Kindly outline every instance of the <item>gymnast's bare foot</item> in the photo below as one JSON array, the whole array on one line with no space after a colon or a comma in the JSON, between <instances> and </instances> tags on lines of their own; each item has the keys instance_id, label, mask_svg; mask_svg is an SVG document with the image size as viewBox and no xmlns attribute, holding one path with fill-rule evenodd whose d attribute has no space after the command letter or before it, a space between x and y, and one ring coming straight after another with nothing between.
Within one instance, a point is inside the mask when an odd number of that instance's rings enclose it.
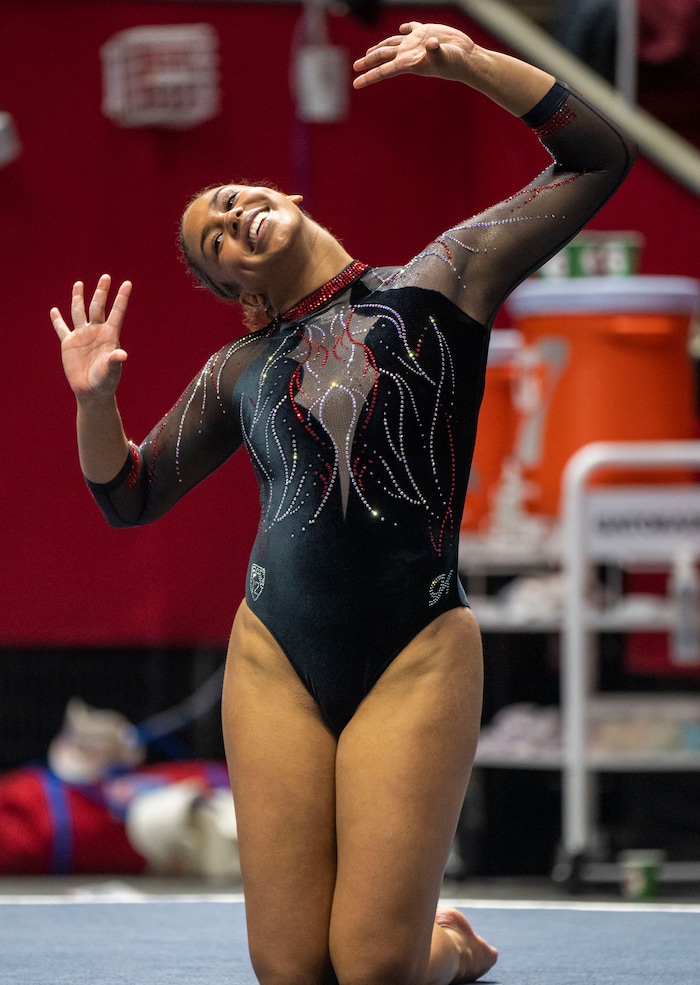
<instances>
[{"instance_id":1,"label":"gymnast's bare foot","mask_svg":"<svg viewBox=\"0 0 700 985\"><path fill-rule=\"evenodd\" d=\"M475 933L467 919L459 910L451 908L438 908L434 922L446 931L456 942L460 955L460 969L458 977L454 979L455 983L474 982L494 965L498 956L497 950Z\"/></svg>"}]
</instances>

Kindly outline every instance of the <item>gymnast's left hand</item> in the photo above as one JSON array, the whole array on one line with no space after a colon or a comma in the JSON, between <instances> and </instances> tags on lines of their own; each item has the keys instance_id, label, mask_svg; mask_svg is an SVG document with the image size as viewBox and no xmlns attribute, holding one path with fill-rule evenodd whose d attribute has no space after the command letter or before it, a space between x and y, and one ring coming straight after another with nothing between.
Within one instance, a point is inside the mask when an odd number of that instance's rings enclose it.
<instances>
[{"instance_id":1,"label":"gymnast's left hand","mask_svg":"<svg viewBox=\"0 0 700 985\"><path fill-rule=\"evenodd\" d=\"M472 39L459 30L439 24L424 24L414 21L401 24L398 35L392 36L370 47L365 55L355 61L353 67L358 74L352 83L357 90L389 78L404 74L414 74L465 82L469 82L469 60L478 47Z\"/></svg>"}]
</instances>

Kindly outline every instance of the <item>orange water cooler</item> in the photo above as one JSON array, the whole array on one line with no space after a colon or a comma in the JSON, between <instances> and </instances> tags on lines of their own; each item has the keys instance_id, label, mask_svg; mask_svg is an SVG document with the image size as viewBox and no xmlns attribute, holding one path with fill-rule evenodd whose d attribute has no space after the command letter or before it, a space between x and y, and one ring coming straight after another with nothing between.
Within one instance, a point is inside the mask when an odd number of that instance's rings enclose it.
<instances>
[{"instance_id":1,"label":"orange water cooler","mask_svg":"<svg viewBox=\"0 0 700 985\"><path fill-rule=\"evenodd\" d=\"M513 396L517 383L518 359L522 344L521 332L511 329L494 329L491 335L486 372L486 381L461 528L466 532L485 532L493 509L493 499L501 481L503 465L512 451L515 439L517 419Z\"/></svg>"},{"instance_id":2,"label":"orange water cooler","mask_svg":"<svg viewBox=\"0 0 700 985\"><path fill-rule=\"evenodd\" d=\"M597 440L659 440L690 439L697 436L695 384L689 345L691 322L700 302L700 282L690 278L653 276L530 279L515 291L507 303L510 315L524 342L518 358L515 452L526 491L525 508L530 512L554 517L559 513L561 475L568 460L579 447ZM608 480L633 481L632 477L617 473ZM643 481L655 481L647 474Z\"/></svg>"}]
</instances>

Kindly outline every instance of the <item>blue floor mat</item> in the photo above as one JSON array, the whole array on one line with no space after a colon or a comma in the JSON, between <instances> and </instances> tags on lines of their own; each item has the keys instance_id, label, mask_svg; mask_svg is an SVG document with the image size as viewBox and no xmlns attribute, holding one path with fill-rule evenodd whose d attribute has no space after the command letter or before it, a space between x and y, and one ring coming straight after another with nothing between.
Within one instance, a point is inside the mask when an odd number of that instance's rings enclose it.
<instances>
[{"instance_id":1,"label":"blue floor mat","mask_svg":"<svg viewBox=\"0 0 700 985\"><path fill-rule=\"evenodd\" d=\"M255 985L247 953L243 904L239 900L189 901L149 899L135 902L11 901L0 904L0 982L4 985L188 985ZM481 981L495 985L681 985L700 985L700 908L575 908L564 906L497 907L460 905L477 931L500 949L499 962Z\"/></svg>"}]
</instances>

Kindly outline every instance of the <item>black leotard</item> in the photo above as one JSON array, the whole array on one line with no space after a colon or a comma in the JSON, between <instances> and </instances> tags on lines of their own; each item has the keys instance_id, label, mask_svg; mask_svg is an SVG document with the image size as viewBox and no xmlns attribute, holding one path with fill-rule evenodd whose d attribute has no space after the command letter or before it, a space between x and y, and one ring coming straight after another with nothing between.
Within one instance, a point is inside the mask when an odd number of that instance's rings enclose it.
<instances>
[{"instance_id":1,"label":"black leotard","mask_svg":"<svg viewBox=\"0 0 700 985\"><path fill-rule=\"evenodd\" d=\"M377 271L355 262L332 282L263 329L230 344L214 354L177 403L139 447L133 446L121 474L107 485L89 484L108 521L119 526L151 522L244 443L258 475L262 515L248 570L247 603L276 639L315 700L328 725L338 734L393 658L438 614L467 603L457 575L459 529L483 387L490 324L508 293L571 238L614 191L630 165L632 154L626 138L578 97L558 84L526 118L554 156L554 164L513 197L444 233L405 266L391 271Z\"/></svg>"}]
</instances>

